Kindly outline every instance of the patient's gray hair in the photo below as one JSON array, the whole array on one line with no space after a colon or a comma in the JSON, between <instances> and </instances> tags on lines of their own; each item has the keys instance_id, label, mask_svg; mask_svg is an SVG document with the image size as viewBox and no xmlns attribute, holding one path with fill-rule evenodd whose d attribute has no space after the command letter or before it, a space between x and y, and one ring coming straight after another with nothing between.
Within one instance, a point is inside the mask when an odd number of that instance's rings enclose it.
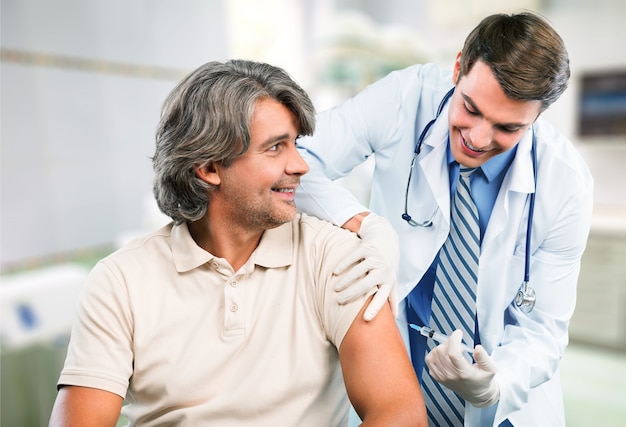
<instances>
[{"instance_id":1,"label":"patient's gray hair","mask_svg":"<svg viewBox=\"0 0 626 427\"><path fill-rule=\"evenodd\" d=\"M209 62L191 73L176 86L165 101L156 135L156 150L152 159L155 176L153 191L160 210L178 223L196 221L205 214L209 202L208 193L213 187L197 177L194 169L216 161L227 167L248 149L250 141L249 124L258 101L267 98L273 99L283 104L296 116L300 135L312 135L314 130L315 116L314 106L306 92L282 69L268 64L244 60L232 60L225 62Z\"/></svg>"}]
</instances>

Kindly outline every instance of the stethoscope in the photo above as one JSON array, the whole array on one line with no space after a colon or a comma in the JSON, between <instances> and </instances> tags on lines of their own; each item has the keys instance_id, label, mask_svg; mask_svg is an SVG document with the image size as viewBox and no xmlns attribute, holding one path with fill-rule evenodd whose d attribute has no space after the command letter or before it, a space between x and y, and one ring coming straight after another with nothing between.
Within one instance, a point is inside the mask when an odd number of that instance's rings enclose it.
<instances>
[{"instance_id":1,"label":"stethoscope","mask_svg":"<svg viewBox=\"0 0 626 427\"><path fill-rule=\"evenodd\" d=\"M514 300L517 307L522 311L529 314L534 308L536 300L536 294L533 288L529 286L530 270L530 247L536 188L534 192L530 194L528 220L526 234L525 261L524 280L517 293ZM438 107L435 117L424 128L420 134L415 147L407 183L405 195L404 212L401 217L410 225L414 227L431 227L433 224L433 220L439 208L437 207L428 219L421 221L417 221L411 217L408 212L408 202L410 185L414 168L417 158L421 151L422 144L429 130L436 121L443 109L445 105L455 91L453 87L444 96ZM535 183L537 179L536 136L532 128L532 161Z\"/></svg>"}]
</instances>

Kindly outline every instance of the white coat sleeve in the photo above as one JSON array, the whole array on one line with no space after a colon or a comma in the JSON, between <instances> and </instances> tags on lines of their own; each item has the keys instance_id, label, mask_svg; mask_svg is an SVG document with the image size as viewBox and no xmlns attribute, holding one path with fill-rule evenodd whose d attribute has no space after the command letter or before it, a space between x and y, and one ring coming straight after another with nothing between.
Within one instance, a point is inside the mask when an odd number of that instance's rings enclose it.
<instances>
[{"instance_id":1,"label":"white coat sleeve","mask_svg":"<svg viewBox=\"0 0 626 427\"><path fill-rule=\"evenodd\" d=\"M397 71L369 86L360 93L336 107L318 114L316 120L316 130L313 137L305 137L298 140L300 152L311 170L301 178L301 184L296 194L296 204L299 210L341 225L357 213L368 210L349 190L333 182L349 173L357 166L363 163L373 154L377 154L385 145L395 140L399 131L400 110L403 105L403 92Z\"/></svg>"}]
</instances>

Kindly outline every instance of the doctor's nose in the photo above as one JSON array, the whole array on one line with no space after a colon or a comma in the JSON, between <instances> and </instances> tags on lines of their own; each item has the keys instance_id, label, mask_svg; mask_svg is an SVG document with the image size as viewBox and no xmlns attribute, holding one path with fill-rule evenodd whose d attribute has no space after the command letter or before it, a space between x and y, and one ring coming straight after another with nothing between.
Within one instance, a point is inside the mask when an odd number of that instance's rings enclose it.
<instances>
[{"instance_id":1,"label":"doctor's nose","mask_svg":"<svg viewBox=\"0 0 626 427\"><path fill-rule=\"evenodd\" d=\"M493 131L491 126L484 121L471 128L470 133L471 143L474 148L481 149L487 147L491 144L493 137Z\"/></svg>"}]
</instances>

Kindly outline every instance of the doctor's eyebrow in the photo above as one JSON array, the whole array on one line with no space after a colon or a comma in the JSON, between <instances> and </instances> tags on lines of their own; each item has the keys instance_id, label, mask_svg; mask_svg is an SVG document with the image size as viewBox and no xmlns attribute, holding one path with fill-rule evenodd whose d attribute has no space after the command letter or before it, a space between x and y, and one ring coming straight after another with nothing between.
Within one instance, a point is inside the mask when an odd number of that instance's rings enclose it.
<instances>
[{"instance_id":1,"label":"doctor's eyebrow","mask_svg":"<svg viewBox=\"0 0 626 427\"><path fill-rule=\"evenodd\" d=\"M462 93L461 95L465 102L470 105L473 111L470 112L473 114L477 114L483 117L485 116L483 114L473 101L468 95ZM524 128L530 125L523 123L517 123L513 122L511 123L494 123L493 125L499 128L505 129L510 128Z\"/></svg>"}]
</instances>

